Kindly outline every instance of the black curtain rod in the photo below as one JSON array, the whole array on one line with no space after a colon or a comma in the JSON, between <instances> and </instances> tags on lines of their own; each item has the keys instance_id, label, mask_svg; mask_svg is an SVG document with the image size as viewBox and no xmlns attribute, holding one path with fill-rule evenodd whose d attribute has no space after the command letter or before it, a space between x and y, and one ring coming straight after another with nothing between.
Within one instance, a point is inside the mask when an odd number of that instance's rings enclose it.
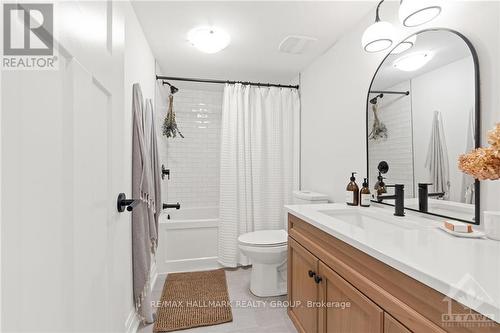
<instances>
[{"instance_id":1,"label":"black curtain rod","mask_svg":"<svg viewBox=\"0 0 500 333\"><path fill-rule=\"evenodd\" d=\"M263 83L259 83L244 81L214 80L210 79L190 78L176 77L172 77L156 75L156 80L167 80L176 81L197 82L201 83L230 84L234 84L239 83L245 85L249 85L263 87L275 87L286 88L299 89L299 85L285 85L277 84Z\"/></svg>"},{"instance_id":2,"label":"black curtain rod","mask_svg":"<svg viewBox=\"0 0 500 333\"><path fill-rule=\"evenodd\" d=\"M407 96L411 93L408 91L403 92L397 91L370 91L370 93L381 94L394 94L407 95Z\"/></svg>"}]
</instances>

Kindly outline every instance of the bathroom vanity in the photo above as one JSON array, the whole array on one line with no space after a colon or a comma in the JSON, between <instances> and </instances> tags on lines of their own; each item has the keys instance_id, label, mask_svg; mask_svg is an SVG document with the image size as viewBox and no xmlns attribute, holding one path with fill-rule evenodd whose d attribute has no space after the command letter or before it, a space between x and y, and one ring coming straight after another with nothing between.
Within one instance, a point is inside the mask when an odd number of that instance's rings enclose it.
<instances>
[{"instance_id":1,"label":"bathroom vanity","mask_svg":"<svg viewBox=\"0 0 500 333\"><path fill-rule=\"evenodd\" d=\"M369 208L349 207L342 204L288 206L288 292L289 302L288 314L299 332L386 333L423 332L500 332L500 259L500 243L485 239L457 239L438 229L440 222L414 214L399 218L392 216L392 210L374 207Z\"/></svg>"}]
</instances>

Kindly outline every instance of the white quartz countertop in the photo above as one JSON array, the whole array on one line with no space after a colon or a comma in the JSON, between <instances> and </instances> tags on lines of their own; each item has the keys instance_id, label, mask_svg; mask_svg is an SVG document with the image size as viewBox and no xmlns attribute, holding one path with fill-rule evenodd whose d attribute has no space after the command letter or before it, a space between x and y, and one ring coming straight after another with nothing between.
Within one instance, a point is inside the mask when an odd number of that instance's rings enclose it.
<instances>
[{"instance_id":1,"label":"white quartz countertop","mask_svg":"<svg viewBox=\"0 0 500 333\"><path fill-rule=\"evenodd\" d=\"M500 323L500 242L487 239L458 238L438 229L444 220L426 218L420 214L407 211L407 217L393 217L393 208L368 207L350 207L344 204L319 204L317 205L291 205L285 206L288 212L318 228L432 288L499 323ZM362 225L348 222L336 216L336 212L353 212L357 210L386 222Z\"/></svg>"}]
</instances>

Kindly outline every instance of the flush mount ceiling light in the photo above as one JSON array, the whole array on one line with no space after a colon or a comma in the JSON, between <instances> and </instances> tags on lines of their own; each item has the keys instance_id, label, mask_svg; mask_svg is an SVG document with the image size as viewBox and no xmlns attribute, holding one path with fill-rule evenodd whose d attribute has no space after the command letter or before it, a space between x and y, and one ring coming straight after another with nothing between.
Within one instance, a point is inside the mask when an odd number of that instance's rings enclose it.
<instances>
[{"instance_id":1,"label":"flush mount ceiling light","mask_svg":"<svg viewBox=\"0 0 500 333\"><path fill-rule=\"evenodd\" d=\"M431 52L418 52L412 53L401 57L396 60L393 65L396 69L403 71L416 71L424 66L432 59L433 55Z\"/></svg>"},{"instance_id":2,"label":"flush mount ceiling light","mask_svg":"<svg viewBox=\"0 0 500 333\"><path fill-rule=\"evenodd\" d=\"M200 27L192 29L188 33L188 39L191 44L199 50L203 52L211 54L216 53L222 50L228 46L230 42L230 35L221 29L213 27Z\"/></svg>"},{"instance_id":3,"label":"flush mount ceiling light","mask_svg":"<svg viewBox=\"0 0 500 333\"><path fill-rule=\"evenodd\" d=\"M394 34L393 26L389 22L385 22L380 20L379 12L380 6L385 0L379 1L376 11L376 16L375 23L368 27L365 31L362 37L362 46L365 51L370 53L382 51L387 49L393 44Z\"/></svg>"},{"instance_id":4,"label":"flush mount ceiling light","mask_svg":"<svg viewBox=\"0 0 500 333\"><path fill-rule=\"evenodd\" d=\"M413 36L412 36L403 41L394 48L391 52L391 54L399 54L406 51L414 46L416 42L417 36L415 35Z\"/></svg>"},{"instance_id":5,"label":"flush mount ceiling light","mask_svg":"<svg viewBox=\"0 0 500 333\"><path fill-rule=\"evenodd\" d=\"M437 17L441 12L442 8L440 0L402 0L399 11L399 17L402 24L407 27L413 27L421 25L430 21Z\"/></svg>"}]
</instances>

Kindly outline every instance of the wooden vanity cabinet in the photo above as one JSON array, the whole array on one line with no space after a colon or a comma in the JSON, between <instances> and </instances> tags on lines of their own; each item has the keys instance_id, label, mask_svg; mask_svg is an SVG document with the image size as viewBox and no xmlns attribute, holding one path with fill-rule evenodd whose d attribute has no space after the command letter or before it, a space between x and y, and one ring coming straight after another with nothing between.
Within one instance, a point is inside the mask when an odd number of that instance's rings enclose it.
<instances>
[{"instance_id":1,"label":"wooden vanity cabinet","mask_svg":"<svg viewBox=\"0 0 500 333\"><path fill-rule=\"evenodd\" d=\"M348 332L383 333L384 313L382 309L355 288L323 263L319 261L319 275L322 281L318 284L319 288L319 299L321 307L319 311L319 328L318 332Z\"/></svg>"},{"instance_id":2,"label":"wooden vanity cabinet","mask_svg":"<svg viewBox=\"0 0 500 333\"><path fill-rule=\"evenodd\" d=\"M294 269L288 271L289 280L288 291L290 304L289 311L289 316L294 318L296 325L300 326L298 329L303 332L318 332L318 308L308 306L308 302L317 301L318 291L318 285L314 278L318 269L319 260L301 246L292 240L289 240L288 255L288 261Z\"/></svg>"},{"instance_id":3,"label":"wooden vanity cabinet","mask_svg":"<svg viewBox=\"0 0 500 333\"><path fill-rule=\"evenodd\" d=\"M288 297L289 303L288 314L298 331L304 333L441 333L449 332L458 333L500 333L500 325L489 320L486 325L479 326L456 325L448 326L441 324L442 317L449 309L449 301L454 311L464 307L454 300L446 300L444 295L338 239L289 214L288 263Z\"/></svg>"},{"instance_id":4,"label":"wooden vanity cabinet","mask_svg":"<svg viewBox=\"0 0 500 333\"><path fill-rule=\"evenodd\" d=\"M384 317L384 333L411 333L411 331L404 326L391 316L385 312Z\"/></svg>"},{"instance_id":5,"label":"wooden vanity cabinet","mask_svg":"<svg viewBox=\"0 0 500 333\"><path fill-rule=\"evenodd\" d=\"M317 332L343 332L383 333L384 311L341 277L292 239L289 239L289 285L289 300L291 305L288 312L300 332L312 333Z\"/></svg>"}]
</instances>

